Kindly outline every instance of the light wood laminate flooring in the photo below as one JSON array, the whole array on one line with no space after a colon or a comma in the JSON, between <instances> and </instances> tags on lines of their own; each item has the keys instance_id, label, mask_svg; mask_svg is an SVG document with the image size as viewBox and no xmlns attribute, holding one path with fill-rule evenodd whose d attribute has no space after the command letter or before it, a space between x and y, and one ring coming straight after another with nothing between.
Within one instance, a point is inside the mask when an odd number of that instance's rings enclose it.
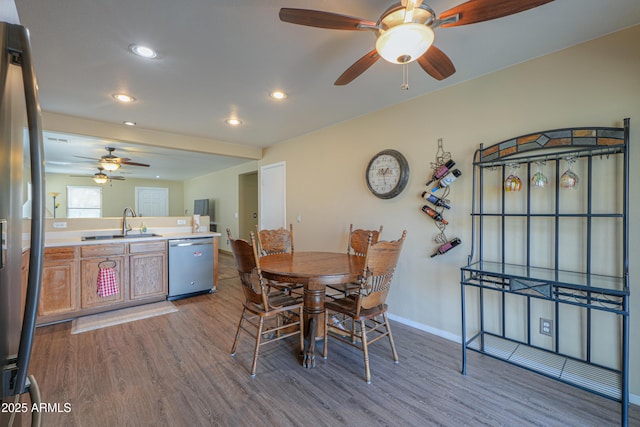
<instances>
[{"instance_id":1,"label":"light wood laminate flooring","mask_svg":"<svg viewBox=\"0 0 640 427\"><path fill-rule=\"evenodd\" d=\"M319 359L315 369L304 369L300 363L297 338L293 337L262 348L256 378L249 375L253 347L251 338L243 334L236 357L229 354L241 311L242 293L232 258L222 253L218 293L174 301L179 312L75 335L70 334L71 322L43 327L37 330L30 371L38 381L44 402L72 404L70 413L44 413L43 426L106 426L537 426L611 426L620 424L620 404L469 351L468 375L461 375L461 345L394 322L392 327L400 359L400 364L394 364L388 342L380 341L370 347L372 384L365 384L362 352L330 339L328 360ZM631 406L629 425L640 426L640 408Z\"/></svg>"}]
</instances>

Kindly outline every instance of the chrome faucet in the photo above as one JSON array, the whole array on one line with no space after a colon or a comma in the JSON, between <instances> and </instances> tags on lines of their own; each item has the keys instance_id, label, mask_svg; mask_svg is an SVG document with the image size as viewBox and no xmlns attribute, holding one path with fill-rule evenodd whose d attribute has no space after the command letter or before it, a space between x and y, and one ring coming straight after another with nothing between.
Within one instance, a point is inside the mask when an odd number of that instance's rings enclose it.
<instances>
[{"instance_id":1,"label":"chrome faucet","mask_svg":"<svg viewBox=\"0 0 640 427\"><path fill-rule=\"evenodd\" d=\"M122 224L121 235L126 236L128 232L132 230L132 228L129 224L128 226L126 218L127 216L127 212L130 212L132 218L137 216L134 210L130 207L125 207L124 212L123 210Z\"/></svg>"}]
</instances>

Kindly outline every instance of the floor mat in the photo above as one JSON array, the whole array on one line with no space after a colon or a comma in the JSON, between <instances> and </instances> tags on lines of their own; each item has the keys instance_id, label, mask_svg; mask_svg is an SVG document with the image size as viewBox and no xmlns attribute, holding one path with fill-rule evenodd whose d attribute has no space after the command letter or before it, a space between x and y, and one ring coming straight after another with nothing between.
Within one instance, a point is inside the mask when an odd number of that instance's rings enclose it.
<instances>
[{"instance_id":1,"label":"floor mat","mask_svg":"<svg viewBox=\"0 0 640 427\"><path fill-rule=\"evenodd\" d=\"M179 310L169 301L161 301L161 302L132 307L78 318L72 321L72 325L71 334L76 334L102 328L156 316L177 312Z\"/></svg>"}]
</instances>

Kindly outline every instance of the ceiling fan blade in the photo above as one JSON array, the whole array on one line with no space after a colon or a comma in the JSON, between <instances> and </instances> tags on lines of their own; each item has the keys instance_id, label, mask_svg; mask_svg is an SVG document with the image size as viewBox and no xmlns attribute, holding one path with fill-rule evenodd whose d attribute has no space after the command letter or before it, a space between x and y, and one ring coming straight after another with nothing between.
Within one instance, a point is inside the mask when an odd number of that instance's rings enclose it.
<instances>
[{"instance_id":1,"label":"ceiling fan blade","mask_svg":"<svg viewBox=\"0 0 640 427\"><path fill-rule=\"evenodd\" d=\"M446 11L441 14L439 18L442 22L456 14L460 16L457 22L451 22L443 23L441 27L447 27L471 24L490 20L514 14L546 4L554 0L470 0Z\"/></svg>"},{"instance_id":2,"label":"ceiling fan blade","mask_svg":"<svg viewBox=\"0 0 640 427\"><path fill-rule=\"evenodd\" d=\"M378 24L375 22L329 12L303 9L285 8L281 8L279 14L280 20L284 22L327 29L350 30L363 30L362 25L372 27L374 27Z\"/></svg>"},{"instance_id":3,"label":"ceiling fan blade","mask_svg":"<svg viewBox=\"0 0 640 427\"><path fill-rule=\"evenodd\" d=\"M427 51L423 55L419 57L417 61L424 71L437 80L442 80L448 78L456 72L455 66L447 55L432 44Z\"/></svg>"},{"instance_id":4,"label":"ceiling fan blade","mask_svg":"<svg viewBox=\"0 0 640 427\"><path fill-rule=\"evenodd\" d=\"M138 166L147 167L151 166L149 164L145 164L136 162L126 161L122 161L119 163L134 166Z\"/></svg>"},{"instance_id":5,"label":"ceiling fan blade","mask_svg":"<svg viewBox=\"0 0 640 427\"><path fill-rule=\"evenodd\" d=\"M360 75L374 64L380 57L376 49L374 49L366 54L349 67L333 84L339 86L348 84Z\"/></svg>"},{"instance_id":6,"label":"ceiling fan blade","mask_svg":"<svg viewBox=\"0 0 640 427\"><path fill-rule=\"evenodd\" d=\"M100 159L99 159L88 157L76 155L73 155L73 157L84 159L91 160L96 162L100 162L102 160Z\"/></svg>"}]
</instances>

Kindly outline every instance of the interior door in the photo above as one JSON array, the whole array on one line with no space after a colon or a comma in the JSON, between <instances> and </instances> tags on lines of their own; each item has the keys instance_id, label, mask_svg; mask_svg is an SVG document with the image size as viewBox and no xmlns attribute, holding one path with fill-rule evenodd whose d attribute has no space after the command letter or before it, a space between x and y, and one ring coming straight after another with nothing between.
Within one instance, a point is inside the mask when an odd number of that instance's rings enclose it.
<instances>
[{"instance_id":1,"label":"interior door","mask_svg":"<svg viewBox=\"0 0 640 427\"><path fill-rule=\"evenodd\" d=\"M269 165L262 166L260 169L260 229L276 229L282 227L286 227L286 162L280 162Z\"/></svg>"},{"instance_id":2,"label":"interior door","mask_svg":"<svg viewBox=\"0 0 640 427\"><path fill-rule=\"evenodd\" d=\"M258 184L258 174L256 170L253 172L239 175L239 231L238 236L243 239L249 239L251 231L255 232L258 224L259 197Z\"/></svg>"},{"instance_id":3,"label":"interior door","mask_svg":"<svg viewBox=\"0 0 640 427\"><path fill-rule=\"evenodd\" d=\"M168 188L144 187L135 187L135 207L136 213L140 216L169 216Z\"/></svg>"}]
</instances>

